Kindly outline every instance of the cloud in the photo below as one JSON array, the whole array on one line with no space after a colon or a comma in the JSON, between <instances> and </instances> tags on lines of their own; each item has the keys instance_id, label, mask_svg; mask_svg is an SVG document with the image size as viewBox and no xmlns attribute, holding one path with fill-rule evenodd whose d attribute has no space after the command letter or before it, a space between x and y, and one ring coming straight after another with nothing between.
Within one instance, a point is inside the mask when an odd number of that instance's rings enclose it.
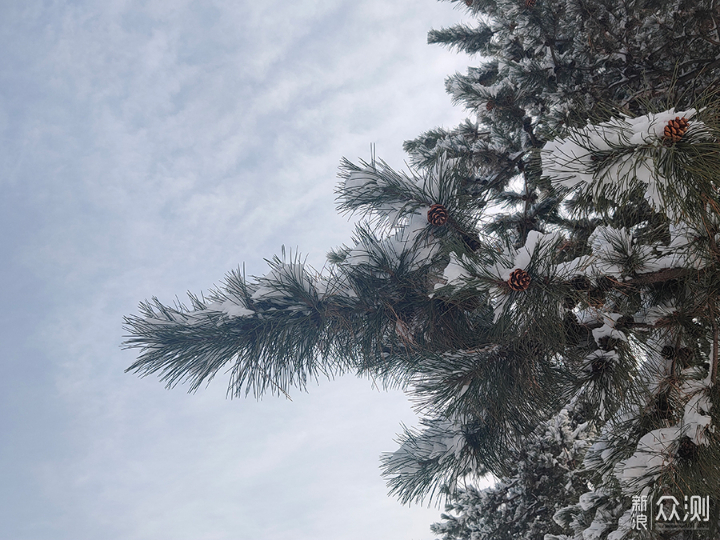
<instances>
[{"instance_id":1,"label":"cloud","mask_svg":"<svg viewBox=\"0 0 720 540\"><path fill-rule=\"evenodd\" d=\"M135 310L137 302L154 294L167 302L187 289L200 293L244 261L250 275L265 272L264 258L278 252L282 243L308 254L311 265L322 266L326 250L350 239L351 223L335 213L333 191L339 158L369 157L369 144L376 143L378 156L402 168L402 141L439 124L453 125L463 117L444 93L443 78L466 64L468 60L424 43L427 29L459 18L447 5L369 1L227 2L83 0L0 6L0 47L7 52L0 60L0 213L4 232L2 276L7 284L4 336L6 368L0 389L4 414L0 427L14 444L4 451L0 469L14 479L1 490L0 518L15 539L131 538L160 540L228 538L429 538L428 524L439 516L435 510L409 509L386 497L377 455L394 447L391 440L401 421L412 424L413 416L402 394L370 392L367 381L348 379L324 383L293 400L225 401L223 376L191 397L180 388L167 392L155 379L140 379L122 372L137 352L119 351L121 317Z\"/></svg>"}]
</instances>

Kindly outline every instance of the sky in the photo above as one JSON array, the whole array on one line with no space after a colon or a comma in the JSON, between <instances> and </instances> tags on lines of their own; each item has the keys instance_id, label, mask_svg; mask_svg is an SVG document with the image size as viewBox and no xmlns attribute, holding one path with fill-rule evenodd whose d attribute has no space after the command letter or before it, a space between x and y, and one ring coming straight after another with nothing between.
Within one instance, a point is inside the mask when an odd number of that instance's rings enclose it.
<instances>
[{"instance_id":1,"label":"sky","mask_svg":"<svg viewBox=\"0 0 720 540\"><path fill-rule=\"evenodd\" d=\"M336 213L334 195L340 158L369 159L372 144L377 155L396 168L404 168L402 142L436 126L453 127L467 116L444 91L444 77L472 66L472 58L426 43L427 31L464 21L464 5L425 0L229 1L147 0L5 0L0 3L0 271L4 309L0 310L0 519L4 538L19 540L219 540L232 539L275 540L428 540L442 509L420 505L404 506L390 496L379 469L379 454L394 450L401 425L417 424L408 399L399 391L381 391L366 380L346 376L280 397L228 399L224 373L192 395L182 385L168 391L157 378L124 373L138 351L121 349L123 316L138 312L138 303L155 295L166 304L190 291L199 294L221 283L227 272L244 264L247 275L265 274L265 259L280 253L281 246L299 250L316 269L322 267L327 250L349 241L354 222Z\"/></svg>"}]
</instances>

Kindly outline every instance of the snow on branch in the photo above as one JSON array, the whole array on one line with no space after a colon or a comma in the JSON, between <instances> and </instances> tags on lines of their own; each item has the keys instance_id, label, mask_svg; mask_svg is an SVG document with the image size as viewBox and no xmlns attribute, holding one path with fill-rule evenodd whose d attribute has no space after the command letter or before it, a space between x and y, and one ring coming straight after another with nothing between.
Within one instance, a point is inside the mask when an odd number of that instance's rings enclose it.
<instances>
[{"instance_id":1,"label":"snow on branch","mask_svg":"<svg viewBox=\"0 0 720 540\"><path fill-rule=\"evenodd\" d=\"M573 130L565 137L548 142L542 150L542 166L545 175L551 178L554 184L568 188L576 188L597 198L604 196L619 202L639 185L644 186L646 200L654 210L664 213L673 220L678 216L681 204L688 194L688 187L673 177L671 153L675 150L674 144L683 138L685 131L678 138L675 134L668 137L666 127L677 119L687 122L682 124L685 130L694 130L702 126L701 122L693 120L697 113L695 109L676 112L673 108L660 113L649 114L635 118L623 117Z\"/></svg>"},{"instance_id":2,"label":"snow on branch","mask_svg":"<svg viewBox=\"0 0 720 540\"><path fill-rule=\"evenodd\" d=\"M339 175L343 181L336 191L338 198L338 210L342 212L357 212L392 228L402 225L405 218L415 213L427 211L432 204L441 203L448 207L455 202L457 190L457 182L459 174L457 161L443 156L421 176L414 173L410 176L395 171L382 160L374 160L369 164L361 160L360 167L343 158Z\"/></svg>"},{"instance_id":3,"label":"snow on branch","mask_svg":"<svg viewBox=\"0 0 720 540\"><path fill-rule=\"evenodd\" d=\"M309 379L344 371L348 366L331 357L333 343L341 334L334 325L351 300L334 280L311 275L299 260L288 262L275 258L270 262L270 272L248 284L239 272L230 273L223 287L210 292L208 299L197 297L188 292L193 306L191 310L178 302L175 307L166 306L156 298L139 306L143 316L124 317L125 327L130 333L124 347L141 349L138 360L127 369L144 375L159 373L169 387L183 381L190 382L190 391L194 391L204 382L209 382L224 365L231 364L231 380L229 393L237 396L251 392L258 396L267 391L285 393L293 386L303 389Z\"/></svg>"},{"instance_id":4,"label":"snow on branch","mask_svg":"<svg viewBox=\"0 0 720 540\"><path fill-rule=\"evenodd\" d=\"M403 503L422 500L426 495L432 497L440 485L455 485L458 479L469 474L480 476L484 471L475 459L467 442L470 433L468 427L444 418L421 419L422 429L414 430L404 427L404 432L400 439L401 446L394 452L385 454L381 457L383 472L391 493L397 495Z\"/></svg>"}]
</instances>

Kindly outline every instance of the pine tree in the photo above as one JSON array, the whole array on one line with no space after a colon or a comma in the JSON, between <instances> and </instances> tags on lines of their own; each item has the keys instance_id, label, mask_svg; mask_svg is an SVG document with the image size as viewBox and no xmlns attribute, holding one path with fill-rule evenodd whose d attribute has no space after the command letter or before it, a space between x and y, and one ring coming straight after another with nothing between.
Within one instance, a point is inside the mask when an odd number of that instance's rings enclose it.
<instances>
[{"instance_id":1,"label":"pine tree","mask_svg":"<svg viewBox=\"0 0 720 540\"><path fill-rule=\"evenodd\" d=\"M447 88L455 101L466 106L473 117L452 130L434 129L405 144L413 169L399 173L381 160L341 164L338 208L361 216L353 242L328 253L330 268L324 275L304 266L299 256L272 258L268 274L249 281L237 270L206 297L190 295L191 307L165 305L156 299L141 304L141 316L126 317L127 346L142 349L130 371L159 374L170 386L186 380L193 391L230 362L232 394L286 392L317 376L351 372L405 388L416 401L422 428L403 432L399 449L382 460L391 490L404 502L443 493L455 501L475 495L457 491L459 482L491 472L501 479L497 492L530 471L518 469L518 457L544 439L537 430L575 401L592 413L588 430L598 435L585 456L583 473L592 486L576 500L555 500L556 520L573 539L631 537L633 496L716 496L720 491L720 442L717 380L720 203L719 100L712 92L720 69L720 12L714 1L478 0L464 2L479 23L430 32L428 40L482 56L481 66L448 78ZM527 503L526 522L543 522ZM513 514L492 526L503 531ZM709 522L717 525L717 500ZM558 486L538 487L547 496Z\"/></svg>"},{"instance_id":2,"label":"pine tree","mask_svg":"<svg viewBox=\"0 0 720 540\"><path fill-rule=\"evenodd\" d=\"M516 454L511 473L487 489L479 490L471 486L455 490L445 489L449 500L445 507L446 513L441 516L443 521L432 526L432 531L444 540L513 540L520 538L531 540L543 540L546 534L563 532L560 526L553 521L554 514L566 505L572 505L586 489L584 477L580 470L580 465L589 441L594 434L590 422L585 419L586 413L577 403L565 408L551 420L542 424L535 432L536 438Z\"/></svg>"}]
</instances>

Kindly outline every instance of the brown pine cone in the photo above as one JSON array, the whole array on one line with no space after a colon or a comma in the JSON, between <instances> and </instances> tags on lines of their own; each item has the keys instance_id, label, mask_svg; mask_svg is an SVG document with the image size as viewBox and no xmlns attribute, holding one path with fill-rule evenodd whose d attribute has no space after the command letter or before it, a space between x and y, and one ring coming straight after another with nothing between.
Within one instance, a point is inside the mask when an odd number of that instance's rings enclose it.
<instances>
[{"instance_id":1,"label":"brown pine cone","mask_svg":"<svg viewBox=\"0 0 720 540\"><path fill-rule=\"evenodd\" d=\"M466 6L471 7L473 2L473 0L465 0L465 2Z\"/></svg>"},{"instance_id":2,"label":"brown pine cone","mask_svg":"<svg viewBox=\"0 0 720 540\"><path fill-rule=\"evenodd\" d=\"M525 0L525 5L526 7L531 8L535 6L536 2L536 0Z\"/></svg>"},{"instance_id":3,"label":"brown pine cone","mask_svg":"<svg viewBox=\"0 0 720 540\"><path fill-rule=\"evenodd\" d=\"M664 129L663 141L670 143L676 143L682 138L687 131L689 124L688 120L685 118L676 117L675 119L668 122Z\"/></svg>"},{"instance_id":4,"label":"brown pine cone","mask_svg":"<svg viewBox=\"0 0 720 540\"><path fill-rule=\"evenodd\" d=\"M433 225L440 226L444 225L448 219L448 213L446 209L442 204L436 203L431 206L427 213L427 218L429 223Z\"/></svg>"},{"instance_id":5,"label":"brown pine cone","mask_svg":"<svg viewBox=\"0 0 720 540\"><path fill-rule=\"evenodd\" d=\"M486 106L486 110L489 111L495 108L495 101L491 99L487 101Z\"/></svg>"},{"instance_id":6,"label":"brown pine cone","mask_svg":"<svg viewBox=\"0 0 720 540\"><path fill-rule=\"evenodd\" d=\"M509 279L507 283L512 290L519 291L526 290L529 286L531 279L529 274L525 271L521 269L515 269L511 274Z\"/></svg>"}]
</instances>

